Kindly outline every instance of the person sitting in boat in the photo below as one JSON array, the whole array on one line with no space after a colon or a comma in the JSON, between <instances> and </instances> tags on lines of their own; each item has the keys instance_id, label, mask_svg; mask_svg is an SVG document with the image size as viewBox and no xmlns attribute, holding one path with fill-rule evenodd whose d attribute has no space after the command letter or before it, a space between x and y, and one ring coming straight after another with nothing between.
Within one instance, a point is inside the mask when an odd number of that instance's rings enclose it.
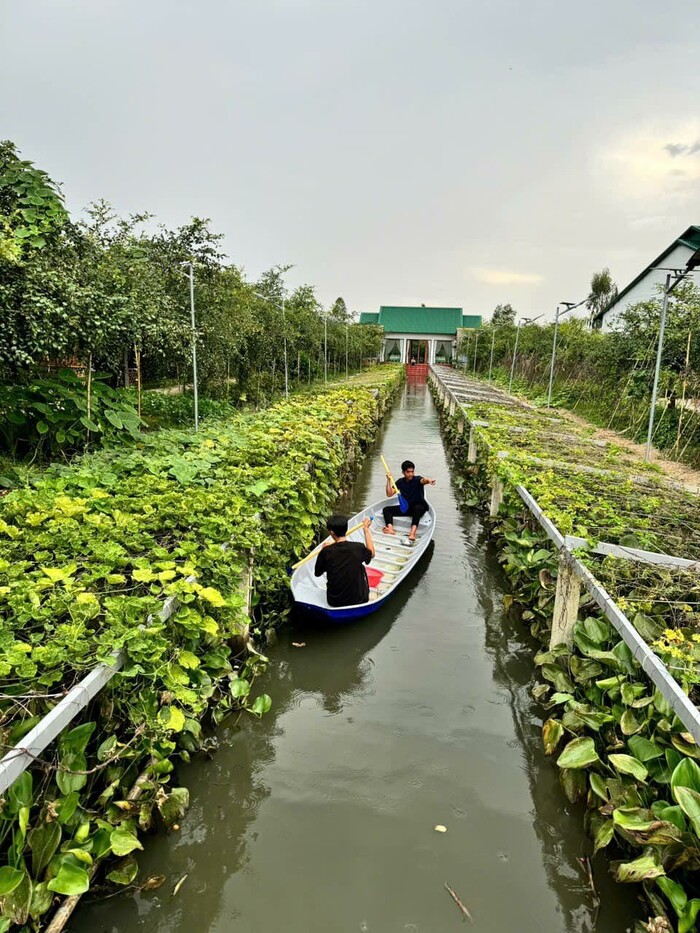
<instances>
[{"instance_id":1,"label":"person sitting in boat","mask_svg":"<svg viewBox=\"0 0 700 933\"><path fill-rule=\"evenodd\" d=\"M421 518L428 510L428 506L425 500L424 485L435 485L435 479L415 475L415 464L409 460L405 460L401 465L403 476L396 481L396 486L409 505L407 512L403 512L399 505L384 507L383 512L385 526L383 530L385 534L394 535L393 521L395 517L403 515L411 515L411 526L408 538L412 542L416 542L417 528ZM391 476L387 473L386 492L387 496L391 496L395 493Z\"/></svg>"},{"instance_id":2,"label":"person sitting in boat","mask_svg":"<svg viewBox=\"0 0 700 933\"><path fill-rule=\"evenodd\" d=\"M333 540L326 543L318 555L315 565L314 576L320 576L325 572L327 576L326 595L329 606L336 607L349 606L369 602L369 583L363 564L369 564L375 554L370 528L371 521L368 516L363 522L364 543L349 541L345 537L348 527L348 521L346 517L336 514L327 519L327 528Z\"/></svg>"}]
</instances>

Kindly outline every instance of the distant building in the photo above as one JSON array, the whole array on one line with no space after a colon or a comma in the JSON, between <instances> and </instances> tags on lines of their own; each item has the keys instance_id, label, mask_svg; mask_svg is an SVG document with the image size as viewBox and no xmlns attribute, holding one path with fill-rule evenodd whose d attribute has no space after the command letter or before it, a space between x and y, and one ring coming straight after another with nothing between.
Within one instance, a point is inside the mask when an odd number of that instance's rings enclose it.
<instances>
[{"instance_id":1,"label":"distant building","mask_svg":"<svg viewBox=\"0 0 700 933\"><path fill-rule=\"evenodd\" d=\"M592 327L608 329L621 312L627 307L642 301L650 300L659 296L657 286L665 282L666 272L659 268L684 269L690 256L700 248L700 226L691 226L667 247L663 252L646 267L624 288L608 306L591 319Z\"/></svg>"},{"instance_id":2,"label":"distant building","mask_svg":"<svg viewBox=\"0 0 700 933\"><path fill-rule=\"evenodd\" d=\"M381 306L379 312L365 312L360 315L360 324L378 325L384 329L384 340L381 355L381 361L426 364L450 362L455 358L457 345L463 329L481 328L482 318L478 315L465 315L461 308Z\"/></svg>"}]
</instances>

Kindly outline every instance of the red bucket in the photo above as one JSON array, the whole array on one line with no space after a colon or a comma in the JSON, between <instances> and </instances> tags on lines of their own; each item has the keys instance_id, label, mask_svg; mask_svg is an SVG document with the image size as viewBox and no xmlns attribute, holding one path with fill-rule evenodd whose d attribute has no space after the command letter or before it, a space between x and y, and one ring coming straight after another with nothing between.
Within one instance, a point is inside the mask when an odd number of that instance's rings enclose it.
<instances>
[{"instance_id":1,"label":"red bucket","mask_svg":"<svg viewBox=\"0 0 700 933\"><path fill-rule=\"evenodd\" d=\"M381 581L383 576L383 572L375 568L369 567L365 568L370 588L376 587Z\"/></svg>"}]
</instances>

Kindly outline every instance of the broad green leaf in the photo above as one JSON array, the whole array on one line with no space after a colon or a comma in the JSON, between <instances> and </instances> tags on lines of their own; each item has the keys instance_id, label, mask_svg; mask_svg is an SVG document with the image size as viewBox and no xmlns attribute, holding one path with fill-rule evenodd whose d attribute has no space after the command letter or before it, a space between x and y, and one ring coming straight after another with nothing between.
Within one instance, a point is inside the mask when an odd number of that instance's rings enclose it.
<instances>
[{"instance_id":1,"label":"broad green leaf","mask_svg":"<svg viewBox=\"0 0 700 933\"><path fill-rule=\"evenodd\" d=\"M71 858L63 858L57 876L48 882L47 886L50 891L67 896L84 894L89 888L90 883L88 874L84 867Z\"/></svg>"},{"instance_id":2,"label":"broad green leaf","mask_svg":"<svg viewBox=\"0 0 700 933\"><path fill-rule=\"evenodd\" d=\"M609 844L613 838L614 834L614 825L612 820L605 820L598 828L595 834L594 845L594 854Z\"/></svg>"},{"instance_id":3,"label":"broad green leaf","mask_svg":"<svg viewBox=\"0 0 700 933\"><path fill-rule=\"evenodd\" d=\"M682 885L665 876L656 879L656 883L672 905L677 915L680 916L685 909L688 900L687 895Z\"/></svg>"},{"instance_id":4,"label":"broad green leaf","mask_svg":"<svg viewBox=\"0 0 700 933\"><path fill-rule=\"evenodd\" d=\"M49 910L52 905L54 897L53 893L49 890L46 882L33 885L31 901L29 911L30 916L34 919L38 919Z\"/></svg>"},{"instance_id":5,"label":"broad green leaf","mask_svg":"<svg viewBox=\"0 0 700 933\"><path fill-rule=\"evenodd\" d=\"M674 796L684 813L690 820L692 824L696 835L700 837L700 793L690 788L679 785L673 789Z\"/></svg>"},{"instance_id":6,"label":"broad green leaf","mask_svg":"<svg viewBox=\"0 0 700 933\"><path fill-rule=\"evenodd\" d=\"M29 833L28 844L32 854L32 873L35 879L39 878L55 853L60 843L62 833L60 824L56 821L51 822L45 822L36 827Z\"/></svg>"},{"instance_id":7,"label":"broad green leaf","mask_svg":"<svg viewBox=\"0 0 700 933\"><path fill-rule=\"evenodd\" d=\"M615 874L617 880L621 882L630 883L637 883L642 881L655 879L665 874L663 867L658 863L653 855L644 855L631 862L623 863L619 865Z\"/></svg>"},{"instance_id":8,"label":"broad green leaf","mask_svg":"<svg viewBox=\"0 0 700 933\"><path fill-rule=\"evenodd\" d=\"M175 787L166 798L158 803L158 809L163 820L167 827L171 827L182 820L189 806L189 791L183 787Z\"/></svg>"},{"instance_id":9,"label":"broad green leaf","mask_svg":"<svg viewBox=\"0 0 700 933\"><path fill-rule=\"evenodd\" d=\"M113 869L107 875L107 879L116 884L123 885L131 884L138 872L138 864L136 859L133 855L129 855L117 863Z\"/></svg>"},{"instance_id":10,"label":"broad green leaf","mask_svg":"<svg viewBox=\"0 0 700 933\"><path fill-rule=\"evenodd\" d=\"M552 755L564 734L563 727L559 721L554 719L548 719L543 726L543 742L546 755Z\"/></svg>"},{"instance_id":11,"label":"broad green leaf","mask_svg":"<svg viewBox=\"0 0 700 933\"><path fill-rule=\"evenodd\" d=\"M691 758L684 758L675 766L671 780L672 793L678 787L686 787L700 793L700 767Z\"/></svg>"},{"instance_id":12,"label":"broad green leaf","mask_svg":"<svg viewBox=\"0 0 700 933\"><path fill-rule=\"evenodd\" d=\"M172 706L165 706L159 711L158 718L162 725L169 730L176 732L181 732L185 724L185 715L178 707Z\"/></svg>"},{"instance_id":13,"label":"broad green leaf","mask_svg":"<svg viewBox=\"0 0 700 933\"><path fill-rule=\"evenodd\" d=\"M678 928L678 933L690 933L696 929L696 922L700 909L700 899L696 898L689 901L683 914L679 919Z\"/></svg>"},{"instance_id":14,"label":"broad green leaf","mask_svg":"<svg viewBox=\"0 0 700 933\"><path fill-rule=\"evenodd\" d=\"M250 709L250 711L257 716L262 716L270 710L272 706L272 701L269 695L263 694L257 697L253 705Z\"/></svg>"},{"instance_id":15,"label":"broad green leaf","mask_svg":"<svg viewBox=\"0 0 700 933\"><path fill-rule=\"evenodd\" d=\"M589 776L589 780L591 788L595 794L607 803L609 799L607 791L607 785L605 779L600 775L595 772L590 772Z\"/></svg>"},{"instance_id":16,"label":"broad green leaf","mask_svg":"<svg viewBox=\"0 0 700 933\"><path fill-rule=\"evenodd\" d=\"M0 868L0 896L5 896L17 888L22 881L25 874L24 870L5 865Z\"/></svg>"},{"instance_id":17,"label":"broad green leaf","mask_svg":"<svg viewBox=\"0 0 700 933\"><path fill-rule=\"evenodd\" d=\"M651 829L657 822L649 812L639 808L618 808L613 811L612 817L615 825L627 830L635 832L645 832Z\"/></svg>"},{"instance_id":18,"label":"broad green leaf","mask_svg":"<svg viewBox=\"0 0 700 933\"><path fill-rule=\"evenodd\" d=\"M663 756L664 752L662 748L654 741L638 735L633 735L628 740L627 744L629 749L637 760L642 762L646 762Z\"/></svg>"},{"instance_id":19,"label":"broad green leaf","mask_svg":"<svg viewBox=\"0 0 700 933\"><path fill-rule=\"evenodd\" d=\"M581 737L574 739L568 743L557 760L557 765L561 768L583 768L600 761L593 739L589 737Z\"/></svg>"},{"instance_id":20,"label":"broad green leaf","mask_svg":"<svg viewBox=\"0 0 700 933\"><path fill-rule=\"evenodd\" d=\"M8 792L8 797L11 807L11 812L18 812L20 808L27 807L31 807L33 799L33 780L31 772L25 770L11 786Z\"/></svg>"},{"instance_id":21,"label":"broad green leaf","mask_svg":"<svg viewBox=\"0 0 700 933\"><path fill-rule=\"evenodd\" d=\"M648 774L647 768L634 757L624 754L609 754L609 760L618 772L631 775L641 781L646 781Z\"/></svg>"},{"instance_id":22,"label":"broad green leaf","mask_svg":"<svg viewBox=\"0 0 700 933\"><path fill-rule=\"evenodd\" d=\"M642 725L636 719L632 711L628 709L622 715L620 722L621 731L627 736L631 736L638 732L642 729Z\"/></svg>"},{"instance_id":23,"label":"broad green leaf","mask_svg":"<svg viewBox=\"0 0 700 933\"><path fill-rule=\"evenodd\" d=\"M113 830L110 837L112 852L118 856L125 856L137 849L143 849L142 845L136 836L126 828L118 827Z\"/></svg>"},{"instance_id":24,"label":"broad green leaf","mask_svg":"<svg viewBox=\"0 0 700 933\"><path fill-rule=\"evenodd\" d=\"M232 695L237 698L245 697L250 693L251 683L243 678L237 677L230 681L230 691Z\"/></svg>"}]
</instances>

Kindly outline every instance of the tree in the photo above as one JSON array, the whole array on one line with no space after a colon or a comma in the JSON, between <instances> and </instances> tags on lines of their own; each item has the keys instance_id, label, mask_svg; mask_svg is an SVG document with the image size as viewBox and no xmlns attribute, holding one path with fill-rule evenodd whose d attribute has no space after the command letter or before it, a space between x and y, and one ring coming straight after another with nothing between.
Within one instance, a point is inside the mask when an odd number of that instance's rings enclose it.
<instances>
[{"instance_id":1,"label":"tree","mask_svg":"<svg viewBox=\"0 0 700 933\"><path fill-rule=\"evenodd\" d=\"M512 325L515 323L516 312L510 303L505 304L498 304L492 314L490 323L495 326Z\"/></svg>"},{"instance_id":2,"label":"tree","mask_svg":"<svg viewBox=\"0 0 700 933\"><path fill-rule=\"evenodd\" d=\"M591 317L595 317L605 309L617 297L618 289L611 276L608 268L604 268L600 272L594 273L591 279L590 289L590 293L586 303L586 307L591 313Z\"/></svg>"}]
</instances>

